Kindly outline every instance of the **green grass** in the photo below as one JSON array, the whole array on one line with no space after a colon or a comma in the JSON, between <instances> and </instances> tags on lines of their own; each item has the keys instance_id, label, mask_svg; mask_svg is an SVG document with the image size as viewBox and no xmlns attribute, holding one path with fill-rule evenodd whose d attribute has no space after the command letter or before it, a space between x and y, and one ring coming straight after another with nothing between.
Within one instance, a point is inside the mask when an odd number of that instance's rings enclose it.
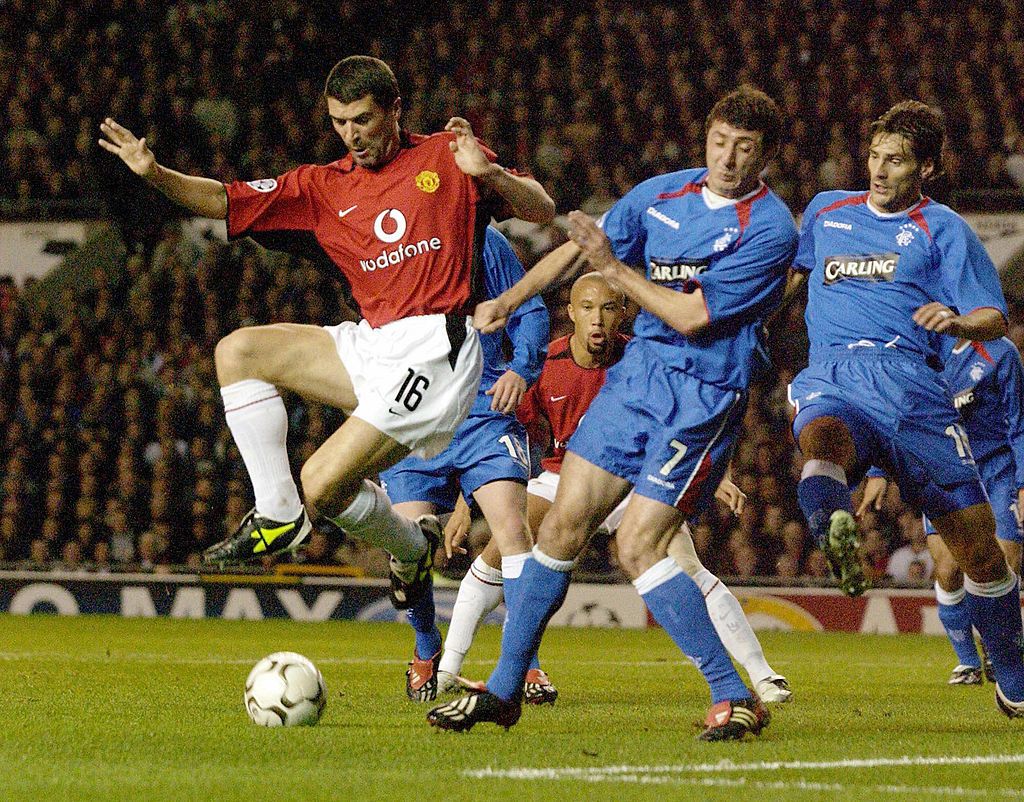
<instances>
[{"instance_id":1,"label":"green grass","mask_svg":"<svg viewBox=\"0 0 1024 802\"><path fill-rule=\"evenodd\" d=\"M424 722L425 707L405 700L402 683L411 635L396 624L130 620L92 616L73 618L0 616L0 698L5 699L5 725L0 735L0 800L247 800L448 800L621 799L777 800L1002 799L1021 794L1024 753L1024 721L1010 722L995 711L992 688L947 687L945 681L955 661L944 640L929 637L764 633L762 639L771 662L789 678L796 694L792 704L775 708L772 725L759 740L706 745L694 739L708 701L704 683L662 632L551 630L542 649L545 666L563 694L554 709L526 709L519 725L508 732L486 724L465 735L434 732ZM249 723L241 703L243 680L259 656L287 648L316 661L326 680L330 702L316 728L262 729ZM937 758L935 765L784 767L764 765L776 761L822 762L924 756ZM485 627L465 673L483 678L497 649L498 630ZM486 766L498 772L524 768L553 770L527 779L466 774ZM950 765L951 759L997 755L989 764ZM722 761L754 765L729 771Z\"/></svg>"}]
</instances>

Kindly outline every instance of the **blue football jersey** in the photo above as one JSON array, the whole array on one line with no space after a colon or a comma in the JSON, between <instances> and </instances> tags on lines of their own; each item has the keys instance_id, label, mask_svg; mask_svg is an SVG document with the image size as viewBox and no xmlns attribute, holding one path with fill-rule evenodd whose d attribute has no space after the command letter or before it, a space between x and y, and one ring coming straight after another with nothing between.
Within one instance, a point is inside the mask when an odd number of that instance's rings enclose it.
<instances>
[{"instance_id":1,"label":"blue football jersey","mask_svg":"<svg viewBox=\"0 0 1024 802\"><path fill-rule=\"evenodd\" d=\"M490 409L492 397L484 394L506 370L511 369L526 380L527 385L532 385L539 377L546 356L549 337L549 319L546 307L540 296L533 296L513 312L503 330L480 336L483 360L483 369L478 394L470 414L479 413ZM525 275L524 268L506 238L493 227L487 226L483 251L484 275L487 297L493 299L512 286ZM511 362L506 359L503 351L506 334L511 342L512 350Z\"/></svg>"},{"instance_id":2,"label":"blue football jersey","mask_svg":"<svg viewBox=\"0 0 1024 802\"><path fill-rule=\"evenodd\" d=\"M634 336L647 342L659 358L705 382L731 389L744 389L749 383L756 355L763 351L760 339L760 322L781 300L786 272L796 251L797 231L787 205L765 186L740 201L715 208L706 202L704 192L705 167L660 175L639 184L613 206L600 221L618 260L633 266L645 265L647 280L683 293L702 289L711 325L693 337L686 337L646 310L642 310L634 323Z\"/></svg>"},{"instance_id":3,"label":"blue football jersey","mask_svg":"<svg viewBox=\"0 0 1024 802\"><path fill-rule=\"evenodd\" d=\"M1019 353L1013 342L1006 338L982 343L968 343L953 349L946 363L943 373L964 423L974 457L980 464L997 451L1009 448L1014 457L1017 488L1024 487L1024 367Z\"/></svg>"},{"instance_id":4,"label":"blue football jersey","mask_svg":"<svg viewBox=\"0 0 1024 802\"><path fill-rule=\"evenodd\" d=\"M949 353L951 338L929 332L912 322L914 311L929 302L940 301L962 315L986 306L1000 310L1005 317L1007 309L995 267L980 241L964 220L949 208L926 197L907 211L883 215L868 206L868 192L828 191L815 196L804 213L795 268L809 273L806 317L811 358L833 358L840 350L862 347L892 348L940 364Z\"/></svg>"}]
</instances>

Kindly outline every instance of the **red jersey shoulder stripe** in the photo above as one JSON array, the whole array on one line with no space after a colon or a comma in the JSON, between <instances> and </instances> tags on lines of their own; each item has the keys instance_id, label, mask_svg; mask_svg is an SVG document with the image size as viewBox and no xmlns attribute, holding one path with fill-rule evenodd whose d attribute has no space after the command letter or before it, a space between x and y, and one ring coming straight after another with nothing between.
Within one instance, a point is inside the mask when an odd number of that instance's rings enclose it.
<instances>
[{"instance_id":1,"label":"red jersey shoulder stripe","mask_svg":"<svg viewBox=\"0 0 1024 802\"><path fill-rule=\"evenodd\" d=\"M824 207L817 212L815 216L817 217L824 213L829 212L847 206L857 205L866 203L869 196L868 191L863 194L849 197L836 201Z\"/></svg>"}]
</instances>

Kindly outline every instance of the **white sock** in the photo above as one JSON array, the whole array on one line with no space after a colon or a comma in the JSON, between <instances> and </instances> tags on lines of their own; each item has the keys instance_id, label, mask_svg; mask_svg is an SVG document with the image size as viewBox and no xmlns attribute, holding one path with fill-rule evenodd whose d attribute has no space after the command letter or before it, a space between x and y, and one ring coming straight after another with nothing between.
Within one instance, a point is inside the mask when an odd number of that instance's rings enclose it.
<instances>
[{"instance_id":1,"label":"white sock","mask_svg":"<svg viewBox=\"0 0 1024 802\"><path fill-rule=\"evenodd\" d=\"M382 489L368 480L363 480L362 486L349 507L332 519L347 533L360 540L383 548L401 562L416 562L427 548L427 542L418 525L394 511L389 499Z\"/></svg>"},{"instance_id":2,"label":"white sock","mask_svg":"<svg viewBox=\"0 0 1024 802\"><path fill-rule=\"evenodd\" d=\"M288 417L284 404L275 386L257 379L249 379L230 384L221 389L227 423L247 469L254 490L256 511L261 515L276 521L289 522L298 517L302 507L297 488L291 473L287 450Z\"/></svg>"},{"instance_id":3,"label":"white sock","mask_svg":"<svg viewBox=\"0 0 1024 802\"><path fill-rule=\"evenodd\" d=\"M502 572L488 565L478 556L462 581L453 608L451 620L444 643L443 652L438 671L458 675L480 624L503 600L503 579Z\"/></svg>"},{"instance_id":4,"label":"white sock","mask_svg":"<svg viewBox=\"0 0 1024 802\"><path fill-rule=\"evenodd\" d=\"M705 568L698 572L693 578L701 589L711 619L717 633L730 654L744 667L754 684L775 674L766 660L762 648L746 617L738 600L724 584L713 574Z\"/></svg>"}]
</instances>

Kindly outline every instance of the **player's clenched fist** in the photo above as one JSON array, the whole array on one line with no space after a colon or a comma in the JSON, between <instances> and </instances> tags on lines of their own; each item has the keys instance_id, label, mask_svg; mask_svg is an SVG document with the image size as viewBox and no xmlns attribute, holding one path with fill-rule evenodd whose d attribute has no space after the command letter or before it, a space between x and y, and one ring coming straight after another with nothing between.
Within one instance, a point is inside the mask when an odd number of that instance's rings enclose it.
<instances>
[{"instance_id":1,"label":"player's clenched fist","mask_svg":"<svg viewBox=\"0 0 1024 802\"><path fill-rule=\"evenodd\" d=\"M136 174L147 179L156 169L156 163L155 156L149 148L144 137L139 139L129 130L119 124L111 118L106 118L100 125L100 129L105 138L98 139L98 144L107 151L116 155Z\"/></svg>"}]
</instances>

